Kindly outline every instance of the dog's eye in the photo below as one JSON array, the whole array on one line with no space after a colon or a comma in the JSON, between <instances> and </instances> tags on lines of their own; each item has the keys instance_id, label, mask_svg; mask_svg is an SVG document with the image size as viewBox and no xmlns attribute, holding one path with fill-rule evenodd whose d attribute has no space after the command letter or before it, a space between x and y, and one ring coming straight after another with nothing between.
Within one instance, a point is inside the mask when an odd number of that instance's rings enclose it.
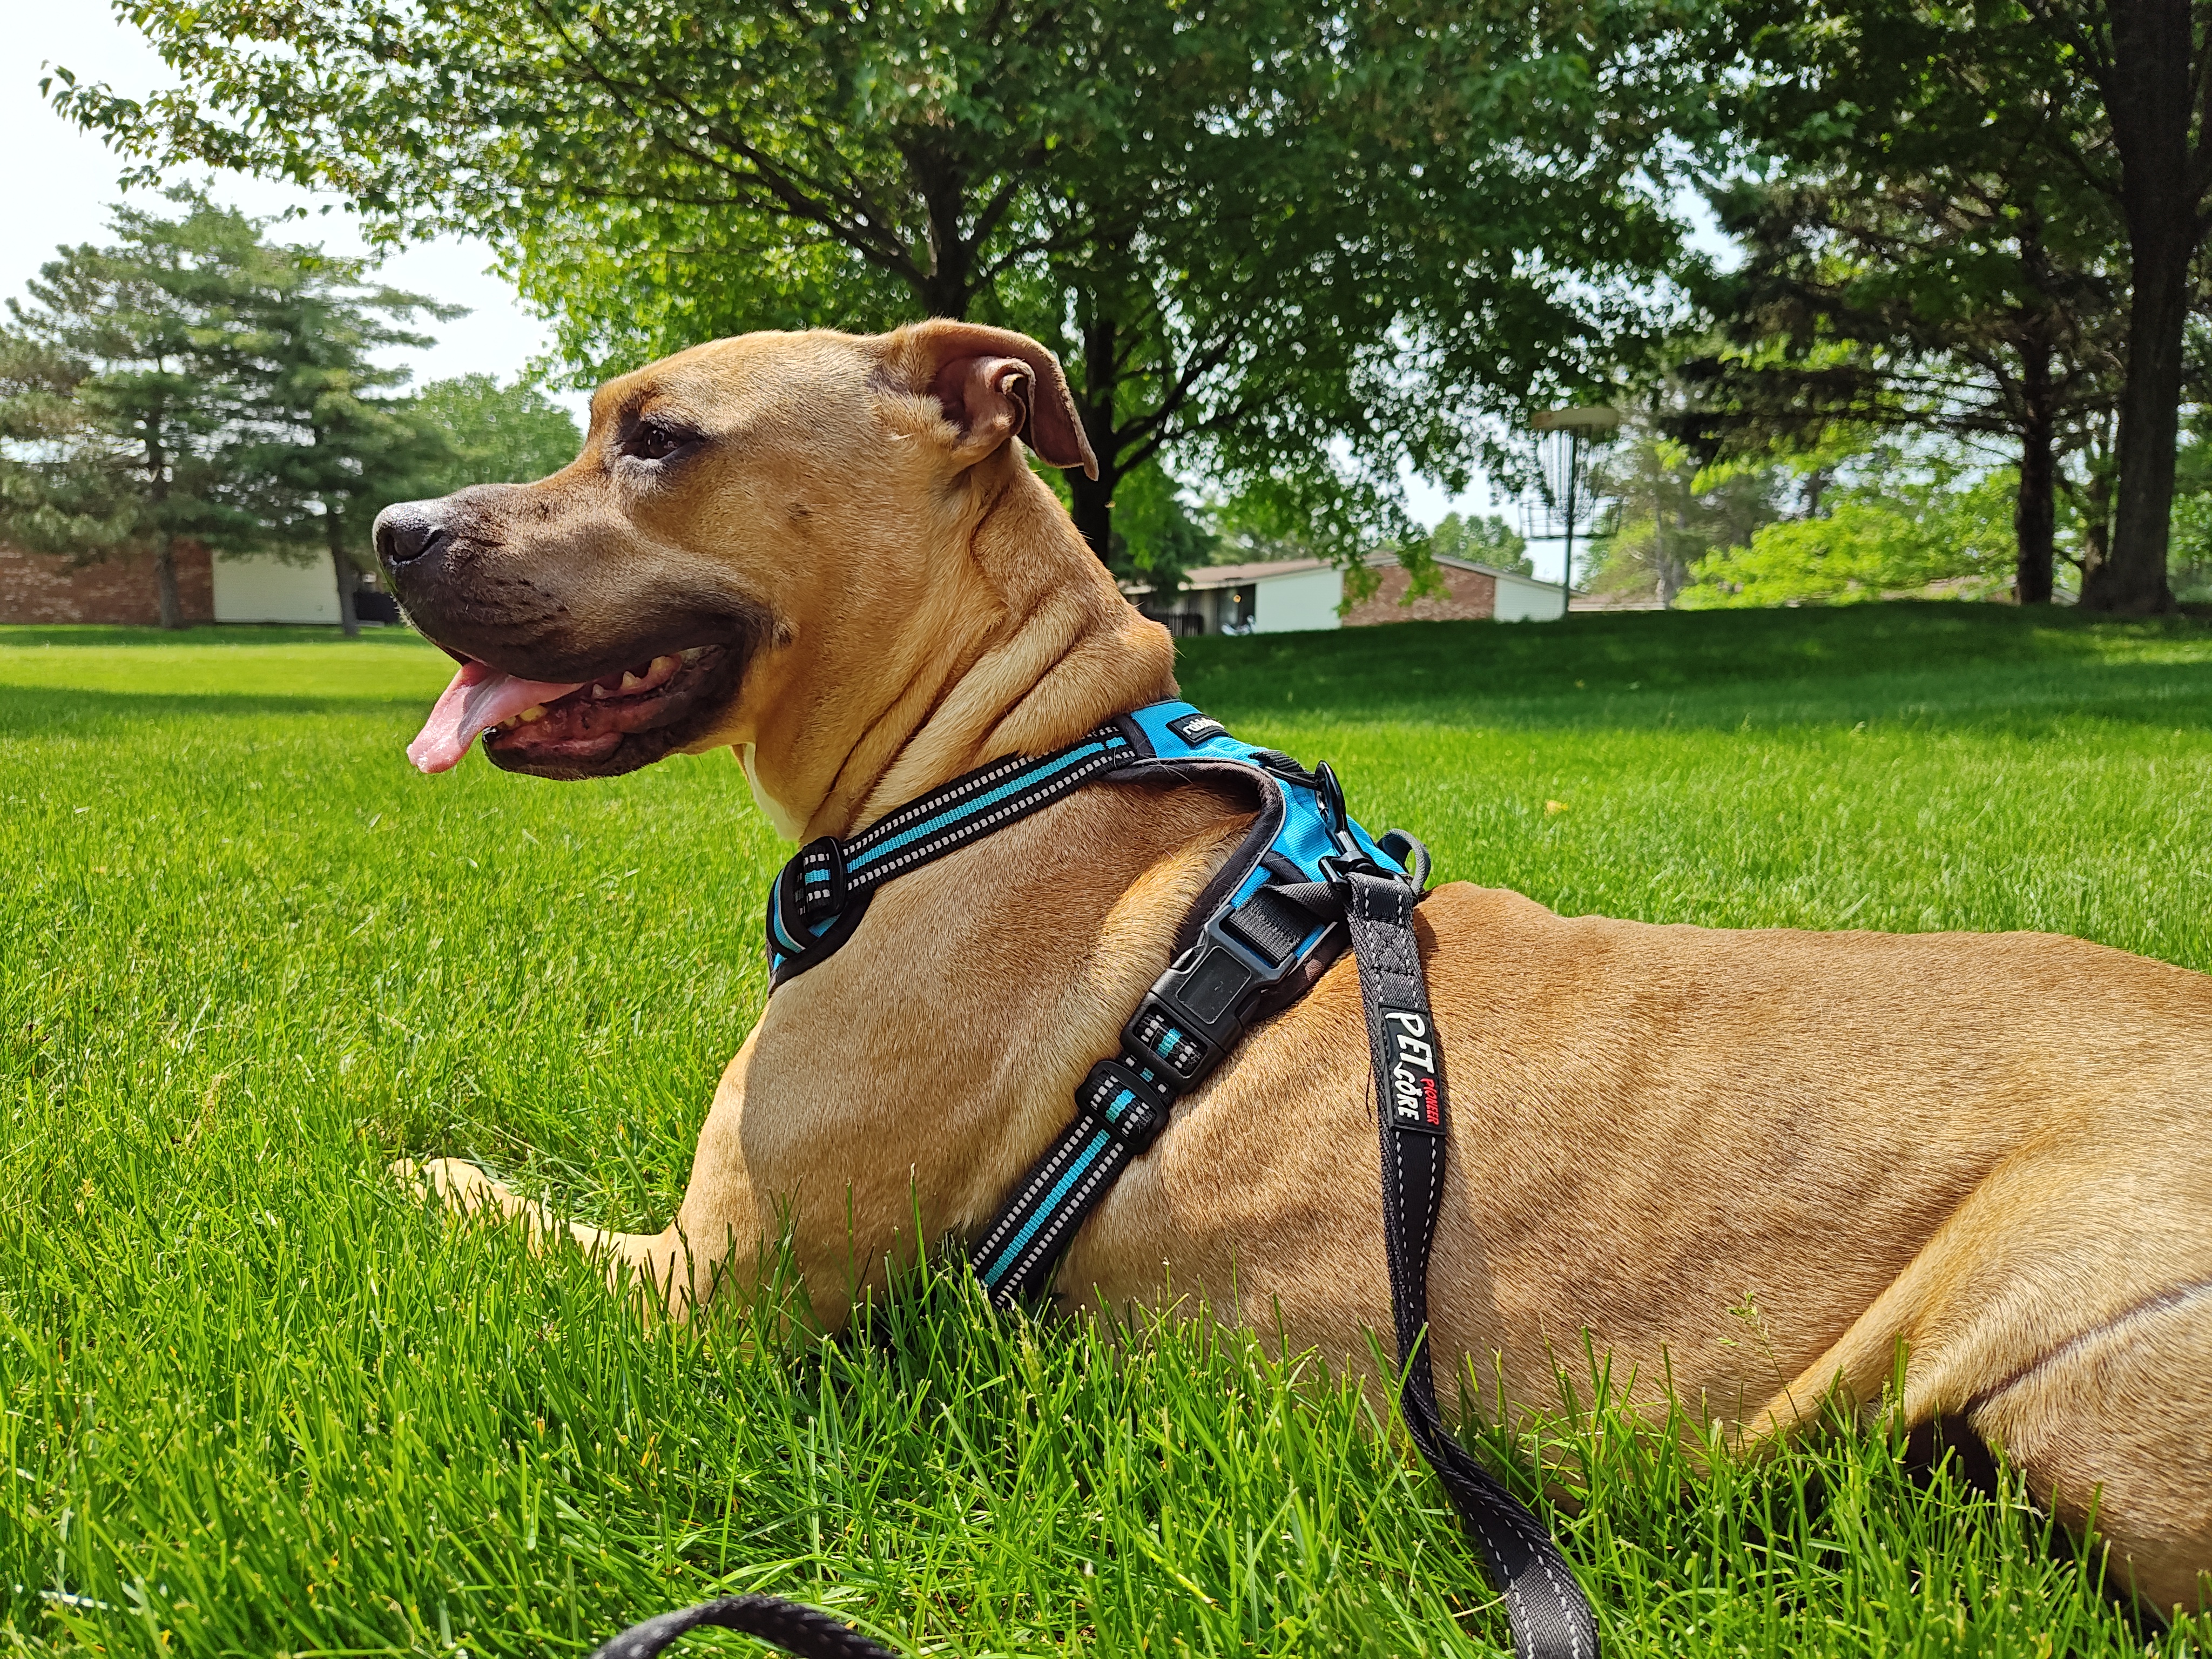
<instances>
[{"instance_id":1,"label":"dog's eye","mask_svg":"<svg viewBox=\"0 0 2212 1659\"><path fill-rule=\"evenodd\" d=\"M681 428L660 422L649 421L641 423L624 447L625 452L632 457L649 460L664 459L691 441L696 434Z\"/></svg>"}]
</instances>

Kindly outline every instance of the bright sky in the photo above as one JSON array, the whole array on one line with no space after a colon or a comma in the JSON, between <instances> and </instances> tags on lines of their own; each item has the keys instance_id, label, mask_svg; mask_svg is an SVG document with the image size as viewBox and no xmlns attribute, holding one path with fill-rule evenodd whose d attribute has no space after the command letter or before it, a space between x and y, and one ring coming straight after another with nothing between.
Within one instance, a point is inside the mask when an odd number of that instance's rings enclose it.
<instances>
[{"instance_id":1,"label":"bright sky","mask_svg":"<svg viewBox=\"0 0 2212 1659\"><path fill-rule=\"evenodd\" d=\"M56 116L41 100L37 84L51 65L64 65L83 81L106 82L129 95L141 95L174 80L135 27L117 20L100 0L0 0L0 155L13 158L0 172L0 298L21 296L26 283L61 245L104 239L108 208L124 195L116 185L122 166L99 140ZM469 317L442 327L434 348L409 356L417 382L480 371L508 380L550 345L544 325L520 306L510 287L489 271L490 251L472 239L443 237L404 249L387 260L382 275L395 285L471 307ZM311 216L277 228L280 240L320 241L336 252L366 252L357 223L333 198L240 174L224 173L206 180L215 198L264 216L305 205ZM1407 478L1408 502L1417 520L1431 525L1450 511L1498 511L1481 488L1456 499L1423 479ZM1540 543L1533 549L1540 574L1548 559L1556 579L1559 553ZM585 398L577 394L563 397L583 419ZM158 206L159 197L143 191L134 198Z\"/></svg>"},{"instance_id":2,"label":"bright sky","mask_svg":"<svg viewBox=\"0 0 2212 1659\"><path fill-rule=\"evenodd\" d=\"M174 80L135 28L115 19L100 0L0 0L0 154L13 158L0 173L0 296L15 297L58 246L104 239L108 208L123 196L116 182L122 166L98 139L60 118L44 105L37 86L49 65L65 65L82 81L104 81L134 96ZM489 272L489 251L472 240L443 238L406 249L388 260L382 275L397 286L471 307L469 317L429 330L441 338L428 351L409 354L417 381L481 371L508 380L549 345L543 323L520 307L508 285ZM311 216L277 227L279 240L320 242L337 252L366 252L356 222L331 199L279 184L227 173L207 180L216 198L262 216L305 205ZM141 192L132 199L160 206L154 192Z\"/></svg>"}]
</instances>

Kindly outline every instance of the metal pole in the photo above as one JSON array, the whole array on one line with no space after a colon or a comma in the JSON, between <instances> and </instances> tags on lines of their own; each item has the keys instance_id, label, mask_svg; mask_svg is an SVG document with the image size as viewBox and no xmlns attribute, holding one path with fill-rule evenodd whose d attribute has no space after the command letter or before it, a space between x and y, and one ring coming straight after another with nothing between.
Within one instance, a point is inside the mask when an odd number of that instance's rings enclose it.
<instances>
[{"instance_id":1,"label":"metal pole","mask_svg":"<svg viewBox=\"0 0 2212 1659\"><path fill-rule=\"evenodd\" d=\"M1570 459L1565 507L1565 555L1561 583L1562 595L1562 622L1567 617L1571 607L1571 559L1574 533L1579 452L1581 440L1580 428L1569 428Z\"/></svg>"}]
</instances>

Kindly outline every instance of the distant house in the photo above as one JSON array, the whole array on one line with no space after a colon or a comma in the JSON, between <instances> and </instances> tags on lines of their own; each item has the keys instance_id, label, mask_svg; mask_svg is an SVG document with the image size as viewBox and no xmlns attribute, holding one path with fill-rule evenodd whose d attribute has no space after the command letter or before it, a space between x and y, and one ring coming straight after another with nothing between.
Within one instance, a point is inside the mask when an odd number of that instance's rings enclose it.
<instances>
[{"instance_id":1,"label":"distant house","mask_svg":"<svg viewBox=\"0 0 2212 1659\"><path fill-rule=\"evenodd\" d=\"M1372 625L1413 620L1551 620L1561 616L1562 605L1559 586L1447 556L1435 560L1446 594L1403 603L1411 576L1392 555L1380 555L1369 561L1381 578L1376 593L1339 617L1344 593L1342 569L1318 558L1196 568L1188 570L1181 592L1157 600L1151 588L1135 584L1124 588L1140 610L1180 635L1221 633L1265 633Z\"/></svg>"},{"instance_id":2,"label":"distant house","mask_svg":"<svg viewBox=\"0 0 2212 1659\"><path fill-rule=\"evenodd\" d=\"M211 556L205 547L185 542L175 552L179 601L185 623L338 623L337 580L326 557L295 563L269 556ZM76 566L63 556L33 553L0 544L0 623L89 623L153 625L159 618L155 577L150 556L112 558ZM389 597L374 591L372 575L358 599L361 621L397 622L398 609Z\"/></svg>"}]
</instances>

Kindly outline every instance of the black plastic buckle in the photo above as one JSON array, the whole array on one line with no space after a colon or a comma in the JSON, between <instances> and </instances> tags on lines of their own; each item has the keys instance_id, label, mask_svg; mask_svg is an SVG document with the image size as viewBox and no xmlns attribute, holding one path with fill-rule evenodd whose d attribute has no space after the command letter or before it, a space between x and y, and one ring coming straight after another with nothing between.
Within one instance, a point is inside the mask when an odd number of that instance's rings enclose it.
<instances>
[{"instance_id":1,"label":"black plastic buckle","mask_svg":"<svg viewBox=\"0 0 2212 1659\"><path fill-rule=\"evenodd\" d=\"M787 895L788 910L799 921L806 922L842 911L848 896L846 870L842 846L834 836L823 836L805 846L789 866L796 890ZM811 879L818 873L827 879Z\"/></svg>"},{"instance_id":2,"label":"black plastic buckle","mask_svg":"<svg viewBox=\"0 0 2212 1659\"><path fill-rule=\"evenodd\" d=\"M1186 1091L1203 1078L1243 1034L1246 1012L1297 969L1302 959L1295 950L1280 963L1272 962L1224 927L1234 904L1225 901L1206 923L1200 939L1156 981L1124 1029L1123 1039L1131 1053L1143 1055ZM1159 1045L1170 1031L1178 1039L1165 1051Z\"/></svg>"},{"instance_id":3,"label":"black plastic buckle","mask_svg":"<svg viewBox=\"0 0 2212 1659\"><path fill-rule=\"evenodd\" d=\"M1078 1114L1095 1116L1109 1134L1139 1154L1148 1148L1167 1125L1175 1095L1156 1079L1146 1077L1121 1057L1097 1061L1075 1094Z\"/></svg>"}]
</instances>

